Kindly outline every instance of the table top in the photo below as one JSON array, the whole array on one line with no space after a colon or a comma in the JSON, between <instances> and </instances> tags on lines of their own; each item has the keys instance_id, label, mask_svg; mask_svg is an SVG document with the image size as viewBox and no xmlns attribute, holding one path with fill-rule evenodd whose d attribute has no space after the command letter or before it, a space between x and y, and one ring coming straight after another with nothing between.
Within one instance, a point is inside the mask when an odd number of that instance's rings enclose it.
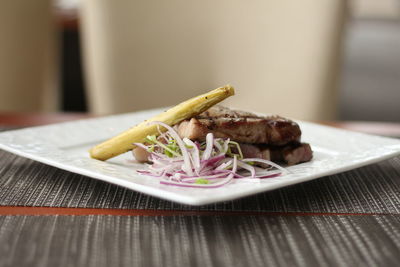
<instances>
[{"instance_id":1,"label":"table top","mask_svg":"<svg viewBox=\"0 0 400 267\"><path fill-rule=\"evenodd\" d=\"M168 266L289 266L395 266L400 259L400 157L339 174L237 200L197 207L186 206L159 199L22 158L4 151L0 151L0 266ZM31 126L89 117L84 114L0 114L0 127L3 131L13 127ZM400 137L399 124L355 122L324 122L338 127Z\"/></svg>"}]
</instances>

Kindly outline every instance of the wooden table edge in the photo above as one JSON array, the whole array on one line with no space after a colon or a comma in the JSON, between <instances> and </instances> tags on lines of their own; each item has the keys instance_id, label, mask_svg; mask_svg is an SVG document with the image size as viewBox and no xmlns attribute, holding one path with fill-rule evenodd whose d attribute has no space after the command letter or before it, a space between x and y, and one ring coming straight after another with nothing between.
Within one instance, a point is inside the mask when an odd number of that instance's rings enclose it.
<instances>
[{"instance_id":1,"label":"wooden table edge","mask_svg":"<svg viewBox=\"0 0 400 267\"><path fill-rule=\"evenodd\" d=\"M262 211L201 211L179 210L166 210L144 209L131 209L85 208L50 207L38 207L16 206L0 206L0 216L13 215L72 215L77 216L100 215L129 216L373 216L396 215L400 215L400 214L384 213L353 213L331 212L284 212Z\"/></svg>"}]
</instances>

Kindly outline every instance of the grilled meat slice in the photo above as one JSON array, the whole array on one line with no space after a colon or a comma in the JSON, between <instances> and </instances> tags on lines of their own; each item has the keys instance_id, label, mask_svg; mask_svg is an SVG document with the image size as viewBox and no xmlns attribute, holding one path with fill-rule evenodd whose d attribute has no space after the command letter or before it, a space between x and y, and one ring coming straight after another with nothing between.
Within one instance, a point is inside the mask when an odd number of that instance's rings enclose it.
<instances>
[{"instance_id":1,"label":"grilled meat slice","mask_svg":"<svg viewBox=\"0 0 400 267\"><path fill-rule=\"evenodd\" d=\"M292 143L287 145L279 147L271 147L263 145L241 144L240 143L240 147L245 158L259 158L273 161L274 162L283 162L289 165L292 165L304 162L308 162L312 159L313 153L309 144L305 143Z\"/></svg>"},{"instance_id":2,"label":"grilled meat slice","mask_svg":"<svg viewBox=\"0 0 400 267\"><path fill-rule=\"evenodd\" d=\"M204 112L195 117L199 119L218 118L259 118L259 116L253 113L239 110L235 110L219 105L215 105Z\"/></svg>"},{"instance_id":3,"label":"grilled meat slice","mask_svg":"<svg viewBox=\"0 0 400 267\"><path fill-rule=\"evenodd\" d=\"M249 112L233 110L220 106L214 106L208 110L189 120L182 121L180 124L174 126L180 136L199 141L204 141L207 133L213 133L215 138L228 138L239 143L244 157L247 158L258 158L270 160L276 162L283 162L289 165L310 161L313 153L309 144L304 143L300 143L301 132L298 124L288 119L277 116L259 116ZM136 148L133 152L137 160L143 162L147 161L148 152L141 148Z\"/></svg>"},{"instance_id":4,"label":"grilled meat slice","mask_svg":"<svg viewBox=\"0 0 400 267\"><path fill-rule=\"evenodd\" d=\"M313 156L313 152L310 145L307 143L302 143L300 144L284 147L281 153L280 154L281 158L280 160L277 156L274 160L278 161L282 161L282 160L289 165L292 165L304 162L307 162L311 160Z\"/></svg>"},{"instance_id":5,"label":"grilled meat slice","mask_svg":"<svg viewBox=\"0 0 400 267\"><path fill-rule=\"evenodd\" d=\"M248 112L231 110L221 106L215 106L204 112L194 118L182 122L175 127L181 137L186 137L192 140L204 141L208 132L213 133L216 138L230 138L231 140L243 143L260 144L265 144L279 146L287 144L291 142L300 142L301 131L297 123L287 119L277 116L268 116L264 117Z\"/></svg>"}]
</instances>

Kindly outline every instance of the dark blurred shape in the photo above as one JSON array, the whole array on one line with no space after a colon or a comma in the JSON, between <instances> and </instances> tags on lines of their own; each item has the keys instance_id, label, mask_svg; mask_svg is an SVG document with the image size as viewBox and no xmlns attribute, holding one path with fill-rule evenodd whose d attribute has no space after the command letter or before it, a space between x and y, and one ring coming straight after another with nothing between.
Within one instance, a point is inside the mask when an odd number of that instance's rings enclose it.
<instances>
[{"instance_id":1,"label":"dark blurred shape","mask_svg":"<svg viewBox=\"0 0 400 267\"><path fill-rule=\"evenodd\" d=\"M386 121L400 121L400 19L355 19L350 22L348 29L345 45L345 55L343 71L343 79L340 103L340 119L349 120Z\"/></svg>"},{"instance_id":2,"label":"dark blurred shape","mask_svg":"<svg viewBox=\"0 0 400 267\"><path fill-rule=\"evenodd\" d=\"M77 28L69 27L65 27L62 31L61 67L61 79L62 101L62 111L87 111L86 97L85 92L81 60L81 52L80 47L79 32Z\"/></svg>"}]
</instances>

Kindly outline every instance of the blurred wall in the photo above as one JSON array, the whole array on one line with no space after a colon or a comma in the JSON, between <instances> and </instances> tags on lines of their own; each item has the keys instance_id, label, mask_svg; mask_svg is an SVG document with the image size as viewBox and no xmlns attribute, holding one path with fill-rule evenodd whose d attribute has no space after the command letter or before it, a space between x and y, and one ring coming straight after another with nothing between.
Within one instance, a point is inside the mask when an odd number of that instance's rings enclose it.
<instances>
[{"instance_id":1,"label":"blurred wall","mask_svg":"<svg viewBox=\"0 0 400 267\"><path fill-rule=\"evenodd\" d=\"M115 113L176 104L184 99L228 83L236 87L238 94L227 102L236 107L270 113L277 113L295 118L312 119L330 119L336 116L337 97L336 90L337 61L340 57L340 45L342 25L345 15L345 1L340 0L270 1L261 0L247 1L232 0L210 1L187 1L181 0L161 1L87 0L82 2L82 35L90 111L97 113Z\"/></svg>"},{"instance_id":2,"label":"blurred wall","mask_svg":"<svg viewBox=\"0 0 400 267\"><path fill-rule=\"evenodd\" d=\"M53 27L52 8L50 0L38 0L32 1L20 0L0 1L0 111L32 111L55 110L57 106L57 99L55 87L56 71L54 47L55 43Z\"/></svg>"},{"instance_id":3,"label":"blurred wall","mask_svg":"<svg viewBox=\"0 0 400 267\"><path fill-rule=\"evenodd\" d=\"M350 120L391 121L400 122L400 0L384 0L380 1L368 0L354 0L351 6L351 18L348 24L345 39L345 53L340 94L340 119Z\"/></svg>"}]
</instances>

